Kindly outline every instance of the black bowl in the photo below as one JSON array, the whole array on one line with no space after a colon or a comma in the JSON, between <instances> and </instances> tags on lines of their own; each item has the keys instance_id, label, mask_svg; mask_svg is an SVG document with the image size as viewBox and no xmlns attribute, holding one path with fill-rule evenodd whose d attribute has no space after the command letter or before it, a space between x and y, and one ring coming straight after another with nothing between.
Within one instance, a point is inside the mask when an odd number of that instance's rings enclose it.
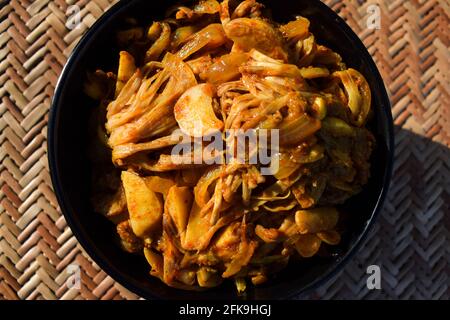
<instances>
[{"instance_id":1,"label":"black bowl","mask_svg":"<svg viewBox=\"0 0 450 320\"><path fill-rule=\"evenodd\" d=\"M275 0L261 1L272 10L274 20L280 22L291 21L296 14L310 18L312 31L320 43L329 47L341 54L347 65L360 71L366 78L372 90L374 113L370 126L377 139L377 145L372 158L371 178L363 192L349 200L344 209L351 214L349 231L344 234L342 242L329 258L315 257L301 264L291 264L273 280L257 288L249 288L245 296L238 298L233 285L227 284L205 292L188 292L170 288L149 275L149 267L143 257L131 255L120 250L112 240L114 226L101 215L94 213L89 201L89 191L91 168L87 155L89 111L93 103L83 94L82 85L87 71L96 69L113 70L117 69L118 51L114 39L115 33L123 27L122 21L127 17L133 17L146 24L163 17L165 10L177 1L156 1L137 0L133 1L121 1L105 13L90 29L75 48L64 68L57 85L51 108L48 129L48 153L51 175L55 192L64 215L75 236L94 261L113 278L128 289L145 298L176 299L283 299L303 293L328 279L337 273L357 250L368 231L381 207L389 186L393 157L393 124L389 100L380 75L370 55L360 40L339 16L318 0L301 1Z\"/></svg>"}]
</instances>

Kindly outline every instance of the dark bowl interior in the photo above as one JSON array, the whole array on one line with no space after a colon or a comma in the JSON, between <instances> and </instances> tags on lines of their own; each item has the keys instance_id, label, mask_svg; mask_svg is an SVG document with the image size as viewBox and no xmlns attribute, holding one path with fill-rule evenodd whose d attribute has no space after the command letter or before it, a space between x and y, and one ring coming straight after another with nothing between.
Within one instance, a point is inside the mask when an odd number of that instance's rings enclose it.
<instances>
[{"instance_id":1,"label":"dark bowl interior","mask_svg":"<svg viewBox=\"0 0 450 320\"><path fill-rule=\"evenodd\" d=\"M343 208L350 215L348 231L344 234L342 244L335 248L331 257L315 257L300 264L292 263L273 280L258 288L249 288L245 296L238 297L231 282L205 292L188 292L170 288L149 275L149 267L143 257L128 254L119 249L112 240L114 229L113 224L94 212L89 202L89 191L91 168L87 155L87 131L89 111L95 103L83 94L82 85L87 71L99 68L106 70L117 70L118 50L115 45L114 35L123 25L124 18L133 17L146 24L163 17L164 11L176 1L158 1L136 0L120 2L102 16L81 40L69 59L58 82L51 109L48 132L48 153L53 185L61 208L73 232L86 251L100 267L125 287L146 298L177 299L281 299L302 293L327 279L341 269L363 239L380 208L387 191L391 174L393 147L393 128L389 101L381 77L364 45L345 23L330 9L318 0L300 1L278 0L261 1L272 10L274 20L280 22L288 21L300 14L310 19L312 31L320 43L325 45L340 53L347 64L363 73L372 88L374 116L370 126L377 139L377 147L373 154L371 179L364 191L350 200Z\"/></svg>"}]
</instances>

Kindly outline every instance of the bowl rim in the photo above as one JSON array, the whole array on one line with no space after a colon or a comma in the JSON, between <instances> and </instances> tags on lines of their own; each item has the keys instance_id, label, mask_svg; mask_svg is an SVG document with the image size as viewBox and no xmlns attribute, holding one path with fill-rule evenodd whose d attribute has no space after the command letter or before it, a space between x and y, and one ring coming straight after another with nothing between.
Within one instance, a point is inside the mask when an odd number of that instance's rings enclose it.
<instances>
[{"instance_id":1,"label":"bowl rim","mask_svg":"<svg viewBox=\"0 0 450 320\"><path fill-rule=\"evenodd\" d=\"M162 298L142 288L131 283L109 263L105 261L84 236L82 231L77 227L75 215L68 208L69 202L61 185L56 154L57 154L57 136L55 132L57 125L59 108L61 108L61 100L64 84L79 54L92 36L98 31L105 22L113 18L120 12L138 0L119 1L104 12L82 36L70 54L58 78L50 106L47 130L47 154L51 179L55 194L62 213L74 236L91 259L104 271L122 286L145 299L149 298L158 300ZM365 55L364 59L374 76L376 82L379 86L379 92L384 105L380 110L388 120L386 124L387 138L387 160L386 167L382 181L382 186L373 210L363 229L346 253L336 261L332 267L305 286L297 290L293 290L276 299L289 299L295 296L302 296L332 279L343 269L359 250L362 244L369 234L383 206L391 181L393 168L395 144L394 137L394 126L390 100L382 77L372 57L361 40L345 21L333 10L319 0L311 0L322 10L328 11L328 14L334 18L336 23L340 25L346 35L353 41L356 46L355 50L360 51Z\"/></svg>"}]
</instances>

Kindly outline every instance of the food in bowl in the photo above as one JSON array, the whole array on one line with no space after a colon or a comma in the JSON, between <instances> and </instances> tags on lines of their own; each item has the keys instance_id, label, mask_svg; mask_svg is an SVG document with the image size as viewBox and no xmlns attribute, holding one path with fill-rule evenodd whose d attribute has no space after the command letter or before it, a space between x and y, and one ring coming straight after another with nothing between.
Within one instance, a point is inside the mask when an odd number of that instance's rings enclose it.
<instances>
[{"instance_id":1,"label":"food in bowl","mask_svg":"<svg viewBox=\"0 0 450 320\"><path fill-rule=\"evenodd\" d=\"M338 245L345 226L336 207L362 190L370 175L370 156L376 139L365 126L371 115L371 92L366 80L357 70L346 67L339 54L318 43L309 29L310 21L300 16L285 25L271 21L265 7L253 0L246 0L235 4L230 1L202 0L190 8L182 6L173 8L166 19L142 28L130 19L129 27L118 33L117 40L121 47L117 72L96 71L88 74L84 92L100 103L93 113L90 153L94 165L92 202L96 210L116 224L117 237L123 249L131 253L144 255L150 266L150 274L172 287L189 290L217 287L226 279L234 279L238 292L244 291L249 283L260 285L279 272L292 260L303 260L327 252L327 247ZM270 155L269 162L255 161L261 154Z\"/></svg>"}]
</instances>

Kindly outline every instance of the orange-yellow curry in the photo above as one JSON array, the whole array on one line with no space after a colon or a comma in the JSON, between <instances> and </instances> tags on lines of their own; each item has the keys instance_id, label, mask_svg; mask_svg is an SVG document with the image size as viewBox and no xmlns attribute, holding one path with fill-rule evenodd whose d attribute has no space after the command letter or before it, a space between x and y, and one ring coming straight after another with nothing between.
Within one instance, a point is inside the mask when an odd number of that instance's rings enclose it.
<instances>
[{"instance_id":1,"label":"orange-yellow curry","mask_svg":"<svg viewBox=\"0 0 450 320\"><path fill-rule=\"evenodd\" d=\"M343 227L337 207L359 191L368 182L374 137L364 125L371 114L371 91L364 77L356 70L346 67L339 54L320 44L309 30L310 20L300 16L285 25L269 20L265 7L254 0L236 1L202 0L192 7L172 7L165 19L143 27L130 18L127 28L116 34L120 50L117 72L96 71L89 74L84 86L86 94L100 102L92 117L90 154L94 165L92 196L94 209L115 223L119 242L125 251L145 256L151 274L170 286L190 290L215 287L228 278L234 281L240 293L249 285L259 285L284 268L290 260L305 260L340 243ZM198 138L214 132L224 132L231 129L279 129L279 169L271 175L262 175L259 164L240 163L212 164L177 161L171 154L172 148L180 142L172 134L177 130L188 136Z\"/></svg>"}]
</instances>

